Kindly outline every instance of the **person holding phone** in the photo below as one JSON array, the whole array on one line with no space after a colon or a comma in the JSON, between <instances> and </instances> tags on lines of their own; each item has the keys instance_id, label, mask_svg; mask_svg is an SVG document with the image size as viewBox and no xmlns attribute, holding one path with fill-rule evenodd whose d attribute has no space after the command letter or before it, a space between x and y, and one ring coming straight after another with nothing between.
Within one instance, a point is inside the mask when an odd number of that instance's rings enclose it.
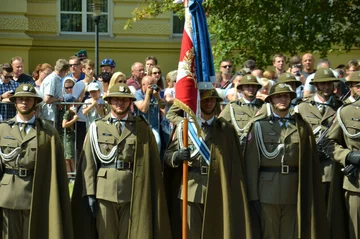
<instances>
[{"instance_id":1,"label":"person holding phone","mask_svg":"<svg viewBox=\"0 0 360 239\"><path fill-rule=\"evenodd\" d=\"M5 63L1 66L0 87L0 98L1 102L0 109L0 113L2 120L5 120L14 117L16 113L16 110L14 106L10 102L9 98L14 94L15 90L19 85L19 83L15 82L13 79L13 69L11 65L7 63Z\"/></svg>"}]
</instances>

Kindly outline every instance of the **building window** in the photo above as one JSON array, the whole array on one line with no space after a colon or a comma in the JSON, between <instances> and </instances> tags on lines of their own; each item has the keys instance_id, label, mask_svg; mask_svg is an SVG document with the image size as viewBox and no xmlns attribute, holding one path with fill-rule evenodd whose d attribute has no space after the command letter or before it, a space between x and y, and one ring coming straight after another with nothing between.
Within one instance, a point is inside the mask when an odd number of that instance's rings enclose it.
<instances>
[{"instance_id":1,"label":"building window","mask_svg":"<svg viewBox=\"0 0 360 239\"><path fill-rule=\"evenodd\" d=\"M94 32L95 28L93 17L93 11L92 6L93 0L60 0L60 33L90 33ZM99 25L99 33L108 33L108 8L108 0L101 0L101 13Z\"/></svg>"},{"instance_id":2,"label":"building window","mask_svg":"<svg viewBox=\"0 0 360 239\"><path fill-rule=\"evenodd\" d=\"M184 16L183 18L179 18L176 14L173 14L173 35L182 35L183 33L185 21L185 20Z\"/></svg>"}]
</instances>

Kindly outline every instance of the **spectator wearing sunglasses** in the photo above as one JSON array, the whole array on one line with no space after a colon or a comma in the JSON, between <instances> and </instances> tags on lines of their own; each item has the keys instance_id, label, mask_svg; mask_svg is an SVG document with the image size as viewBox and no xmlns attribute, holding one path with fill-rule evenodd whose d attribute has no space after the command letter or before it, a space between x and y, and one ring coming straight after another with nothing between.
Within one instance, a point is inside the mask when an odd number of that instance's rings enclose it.
<instances>
[{"instance_id":1,"label":"spectator wearing sunglasses","mask_svg":"<svg viewBox=\"0 0 360 239\"><path fill-rule=\"evenodd\" d=\"M107 72L114 73L116 65L116 63L113 59L109 58L107 58L103 60L102 61L100 65L102 73L103 72Z\"/></svg>"},{"instance_id":2,"label":"spectator wearing sunglasses","mask_svg":"<svg viewBox=\"0 0 360 239\"><path fill-rule=\"evenodd\" d=\"M216 87L224 89L231 83L230 80L232 78L233 74L233 65L231 60L226 59L226 60L221 61L219 71L221 72L217 74L216 79Z\"/></svg>"},{"instance_id":3,"label":"spectator wearing sunglasses","mask_svg":"<svg viewBox=\"0 0 360 239\"><path fill-rule=\"evenodd\" d=\"M19 83L15 82L13 79L13 69L11 65L7 63L3 63L1 67L0 84L0 98L1 102L4 102L0 104L0 114L2 118L2 120L7 120L5 119L13 118L16 114L16 110L13 104L9 104L5 102L9 102L10 102L9 98L13 95L16 89L19 85Z\"/></svg>"},{"instance_id":4,"label":"spectator wearing sunglasses","mask_svg":"<svg viewBox=\"0 0 360 239\"><path fill-rule=\"evenodd\" d=\"M149 72L151 73L150 75L154 78L157 85L161 90L165 89L165 81L163 77L162 76L162 72L160 66L156 65L152 67L150 67Z\"/></svg>"},{"instance_id":5,"label":"spectator wearing sunglasses","mask_svg":"<svg viewBox=\"0 0 360 239\"><path fill-rule=\"evenodd\" d=\"M85 74L82 71L82 67L81 62L79 57L75 56L71 56L69 59L70 73L66 76L73 78L75 81L76 82L83 80L85 78ZM63 80L64 82L64 77Z\"/></svg>"},{"instance_id":6,"label":"spectator wearing sunglasses","mask_svg":"<svg viewBox=\"0 0 360 239\"><path fill-rule=\"evenodd\" d=\"M112 76L109 83L108 89L109 89L114 85L118 83L122 83L126 84L126 75L124 73L120 72L115 72ZM136 90L133 86L129 86L129 88L132 94L135 95L136 91Z\"/></svg>"},{"instance_id":7,"label":"spectator wearing sunglasses","mask_svg":"<svg viewBox=\"0 0 360 239\"><path fill-rule=\"evenodd\" d=\"M72 94L73 88L75 84L75 80L71 77L70 76L66 76L64 79L63 90L62 88L63 96L67 94Z\"/></svg>"}]
</instances>

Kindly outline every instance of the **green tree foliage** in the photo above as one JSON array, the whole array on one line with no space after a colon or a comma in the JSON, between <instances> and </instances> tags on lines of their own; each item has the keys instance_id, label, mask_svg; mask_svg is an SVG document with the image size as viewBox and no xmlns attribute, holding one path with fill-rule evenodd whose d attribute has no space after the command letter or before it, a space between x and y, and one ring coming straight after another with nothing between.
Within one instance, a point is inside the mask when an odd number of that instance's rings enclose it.
<instances>
[{"instance_id":1,"label":"green tree foliage","mask_svg":"<svg viewBox=\"0 0 360 239\"><path fill-rule=\"evenodd\" d=\"M218 63L222 59L231 58L236 64L240 64L250 57L254 57L260 66L266 66L271 64L272 56L277 53L293 55L303 52L319 53L322 58L332 51L348 51L353 47L360 47L360 0L354 0L237 0L207 0L203 5L207 13L209 29L213 42L213 53ZM160 14L169 11L173 11L183 16L184 5L172 4L173 0L143 0L144 5L134 10L134 16L133 21L148 17L155 17Z\"/></svg>"}]
</instances>

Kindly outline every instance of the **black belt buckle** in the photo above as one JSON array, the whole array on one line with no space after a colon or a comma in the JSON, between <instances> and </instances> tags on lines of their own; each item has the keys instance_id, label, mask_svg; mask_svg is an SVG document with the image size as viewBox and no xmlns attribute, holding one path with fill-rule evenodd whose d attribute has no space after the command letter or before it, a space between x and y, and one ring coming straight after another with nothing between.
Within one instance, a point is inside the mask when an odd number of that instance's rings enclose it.
<instances>
[{"instance_id":1,"label":"black belt buckle","mask_svg":"<svg viewBox=\"0 0 360 239\"><path fill-rule=\"evenodd\" d=\"M123 160L117 160L116 163L116 169L120 170L118 169L124 169L125 167L124 168L124 164Z\"/></svg>"},{"instance_id":2,"label":"black belt buckle","mask_svg":"<svg viewBox=\"0 0 360 239\"><path fill-rule=\"evenodd\" d=\"M21 178L27 177L28 175L28 170L26 169L19 169L18 172L18 176Z\"/></svg>"},{"instance_id":3,"label":"black belt buckle","mask_svg":"<svg viewBox=\"0 0 360 239\"><path fill-rule=\"evenodd\" d=\"M289 165L281 165L281 174L289 174L290 170Z\"/></svg>"},{"instance_id":4,"label":"black belt buckle","mask_svg":"<svg viewBox=\"0 0 360 239\"><path fill-rule=\"evenodd\" d=\"M208 173L208 166L201 166L200 169L200 174L203 175L207 175Z\"/></svg>"}]
</instances>

